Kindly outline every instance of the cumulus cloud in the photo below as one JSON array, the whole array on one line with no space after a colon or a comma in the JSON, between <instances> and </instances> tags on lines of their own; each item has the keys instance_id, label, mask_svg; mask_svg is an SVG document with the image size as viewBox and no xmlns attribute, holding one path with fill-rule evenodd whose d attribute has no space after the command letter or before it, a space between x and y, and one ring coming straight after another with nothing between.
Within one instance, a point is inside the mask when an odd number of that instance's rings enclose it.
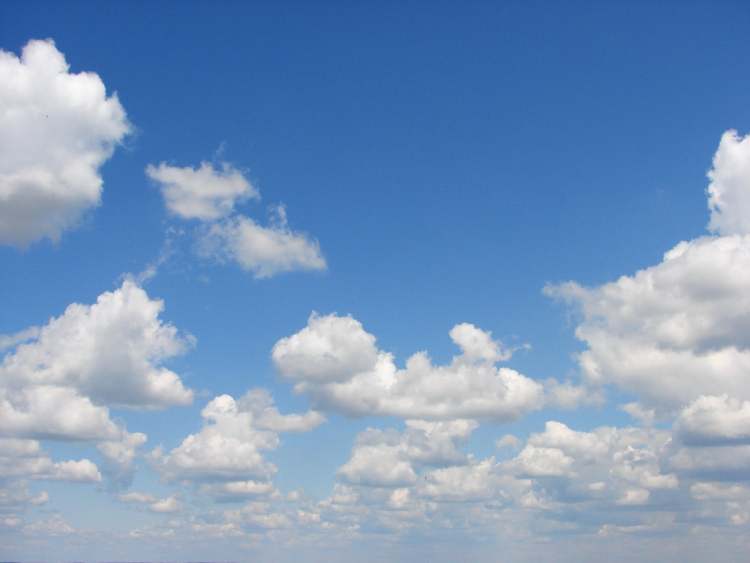
<instances>
[{"instance_id":1,"label":"cumulus cloud","mask_svg":"<svg viewBox=\"0 0 750 563\"><path fill-rule=\"evenodd\" d=\"M45 392L70 393L64 389L76 389L82 396L77 400L117 406L151 408L189 404L193 393L184 387L178 375L161 365L165 360L182 353L192 345L192 336L180 334L174 326L163 322L158 318L164 308L163 301L149 297L144 290L130 281L125 281L119 289L101 294L94 305L71 304L61 316L52 319L40 330L38 336L17 346L2 359L0 374L7 389L22 388L35 394ZM48 430L54 425L45 424Z\"/></svg>"},{"instance_id":2,"label":"cumulus cloud","mask_svg":"<svg viewBox=\"0 0 750 563\"><path fill-rule=\"evenodd\" d=\"M0 244L23 246L43 238L57 241L65 230L75 226L86 211L98 206L101 200L102 182L99 169L130 129L125 112L115 94L108 96L102 79L94 72L71 73L65 58L52 41L32 40L24 47L19 58L11 52L0 51L0 104L4 109L0 116Z\"/></svg>"},{"instance_id":3,"label":"cumulus cloud","mask_svg":"<svg viewBox=\"0 0 750 563\"><path fill-rule=\"evenodd\" d=\"M338 471L339 476L349 483L385 487L390 487L415 484L419 466L465 463L466 454L459 449L478 425L475 421L457 420L445 422L434 422L411 420L406 422L406 428L403 432L371 428L358 435L350 458Z\"/></svg>"},{"instance_id":4,"label":"cumulus cloud","mask_svg":"<svg viewBox=\"0 0 750 563\"><path fill-rule=\"evenodd\" d=\"M159 318L164 306L160 300L150 298L144 290L130 281L125 281L120 288L100 295L93 305L72 304L60 316L14 340L0 363L0 436L13 438L94 442L103 459L102 471L110 488L121 489L129 486L133 479L137 451L148 439L144 433L131 433L111 418L110 407L159 408L192 402L192 391L184 387L178 375L163 366L163 362L189 348L195 340ZM26 471L45 465L44 478L72 479L79 473L82 480L101 481L99 469L87 460L50 466L48 462L25 460Z\"/></svg>"},{"instance_id":5,"label":"cumulus cloud","mask_svg":"<svg viewBox=\"0 0 750 563\"><path fill-rule=\"evenodd\" d=\"M725 395L719 396L702 396L682 410L677 420L677 426L678 434L684 444L701 446L736 444L750 444L750 401L741 401Z\"/></svg>"},{"instance_id":6,"label":"cumulus cloud","mask_svg":"<svg viewBox=\"0 0 750 563\"><path fill-rule=\"evenodd\" d=\"M198 168L171 166L163 162L157 166L148 165L146 169L147 176L159 184L167 208L169 212L183 219L197 219L203 221L217 220L232 213L236 204L246 200L259 198L259 193L241 172L228 163L223 163L219 169L207 162L202 162Z\"/></svg>"},{"instance_id":7,"label":"cumulus cloud","mask_svg":"<svg viewBox=\"0 0 750 563\"><path fill-rule=\"evenodd\" d=\"M152 459L157 470L168 480L188 480L200 482L225 481L238 481L246 483L248 479L267 481L276 473L276 467L263 457L263 452L277 448L279 444L278 431L309 431L325 419L316 413L308 413L304 415L282 415L275 409L267 392L255 390L236 401L231 395L222 395L211 400L201 412L205 424L198 433L187 436L178 447L165 454L159 448L152 453Z\"/></svg>"},{"instance_id":8,"label":"cumulus cloud","mask_svg":"<svg viewBox=\"0 0 750 563\"><path fill-rule=\"evenodd\" d=\"M47 480L75 482L98 482L103 479L96 465L87 459L53 462L41 449L39 442L33 440L11 439L0 439L0 479L24 479Z\"/></svg>"},{"instance_id":9,"label":"cumulus cloud","mask_svg":"<svg viewBox=\"0 0 750 563\"><path fill-rule=\"evenodd\" d=\"M258 279L269 278L284 272L325 270L327 265L317 241L304 233L293 231L289 226L285 207L281 204L273 207L269 224L265 227L249 217L235 212L236 204L249 199L260 199L260 193L245 177L243 173L228 163L222 163L220 168L203 161L198 168L172 166L162 162L158 166L148 165L145 174L160 185L167 209L172 215L187 220L194 219L202 222L195 232L197 236L196 250L199 256L222 263L231 262L235 263Z\"/></svg>"},{"instance_id":10,"label":"cumulus cloud","mask_svg":"<svg viewBox=\"0 0 750 563\"><path fill-rule=\"evenodd\" d=\"M220 261L232 261L259 279L268 278L284 272L324 270L327 266L317 241L302 233L292 231L288 225L284 208L278 207L276 213L276 220L269 226L263 227L250 218L243 216L236 216L210 225L201 235L198 248L202 256Z\"/></svg>"},{"instance_id":11,"label":"cumulus cloud","mask_svg":"<svg viewBox=\"0 0 750 563\"><path fill-rule=\"evenodd\" d=\"M491 341L490 334L468 324L458 325L450 334L462 352L447 366L434 366L426 352L416 353L408 359L404 369L397 368L392 355L376 348L374 336L366 332L359 321L347 316L312 314L305 328L295 334L277 341L272 352L273 362L282 376L295 384L295 391L309 395L319 407L358 416L371 415L389 415L407 418L440 419L473 418L512 420L540 406L543 400L542 386L512 369L496 366L495 362L503 356L501 344Z\"/></svg>"},{"instance_id":12,"label":"cumulus cloud","mask_svg":"<svg viewBox=\"0 0 750 563\"><path fill-rule=\"evenodd\" d=\"M708 176L711 182L708 188L708 203L711 214L709 225L710 230L721 235L746 234L750 233L750 136L740 137L736 131L731 130L724 133L713 161L713 167Z\"/></svg>"},{"instance_id":13,"label":"cumulus cloud","mask_svg":"<svg viewBox=\"0 0 750 563\"><path fill-rule=\"evenodd\" d=\"M578 356L581 369L590 384L614 384L637 395L646 410L655 406L664 411L672 411L705 395L726 395L743 400L750 400L750 338L750 238L747 227L750 223L750 141L729 130L722 138L710 173L709 204L711 211L710 229L719 234L681 242L666 253L660 263L598 287L587 288L573 282L546 287L545 293L577 305L583 315L575 334L588 348Z\"/></svg>"},{"instance_id":14,"label":"cumulus cloud","mask_svg":"<svg viewBox=\"0 0 750 563\"><path fill-rule=\"evenodd\" d=\"M665 469L665 452L670 442L670 432L631 428L600 427L590 432L575 431L559 421L547 421L544 432L532 434L524 447L515 458L503 464L506 470L517 476L539 480L537 486L540 492L558 502L567 502L573 499L596 501L618 505L646 504L650 497L650 491L675 490L680 483L677 475Z\"/></svg>"}]
</instances>

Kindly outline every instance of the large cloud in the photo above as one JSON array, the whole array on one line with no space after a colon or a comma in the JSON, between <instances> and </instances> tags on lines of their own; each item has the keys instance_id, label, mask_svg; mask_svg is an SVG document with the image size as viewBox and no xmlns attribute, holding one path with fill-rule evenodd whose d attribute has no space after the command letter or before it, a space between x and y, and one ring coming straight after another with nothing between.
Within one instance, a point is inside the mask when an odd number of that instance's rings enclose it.
<instances>
[{"instance_id":1,"label":"large cloud","mask_svg":"<svg viewBox=\"0 0 750 563\"><path fill-rule=\"evenodd\" d=\"M161 365L164 361L185 351L192 343L192 337L181 335L174 326L162 322L158 317L165 307L161 300L151 299L143 289L130 281L125 281L119 289L101 294L94 305L71 304L61 316L51 319L34 338L16 346L0 363L0 375L6 388L72 388L95 403L118 406L150 408L189 404L193 393L184 387L178 375Z\"/></svg>"},{"instance_id":2,"label":"large cloud","mask_svg":"<svg viewBox=\"0 0 750 563\"><path fill-rule=\"evenodd\" d=\"M62 53L57 50L53 42L34 40L24 47L20 58L12 53L0 51L0 145L0 244L23 246L42 238L59 239L63 231L75 225L86 211L100 204L102 184L99 168L111 155L115 147L130 130L125 113L115 94L108 97L102 79L95 73L71 73Z\"/></svg>"},{"instance_id":3,"label":"large cloud","mask_svg":"<svg viewBox=\"0 0 750 563\"><path fill-rule=\"evenodd\" d=\"M360 323L353 318L334 315L322 316L312 314L305 328L293 335L279 340L273 348L272 357L279 372L295 385L295 391L307 394L321 407L353 415L389 415L407 418L440 419L471 418L511 420L542 405L542 386L512 369L496 366L494 362L507 357L500 344L491 340L491 335L467 324L456 325L450 335L462 351L449 365L435 367L426 353L420 352L409 358L404 369L397 369L391 354L376 349L374 336L366 332Z\"/></svg>"},{"instance_id":4,"label":"large cloud","mask_svg":"<svg viewBox=\"0 0 750 563\"><path fill-rule=\"evenodd\" d=\"M146 434L129 432L111 418L110 407L153 408L187 404L192 401L192 391L184 387L178 375L163 366L163 362L187 349L195 340L159 318L164 306L162 301L150 298L144 290L130 281L125 281L120 288L100 295L93 305L71 304L60 317L51 319L46 325L21 332L22 336L6 339L7 351L0 365L0 437L95 442L104 460L103 471L112 488L128 487L133 478L137 449L146 442ZM62 468L48 471L47 476L77 469L69 464Z\"/></svg>"},{"instance_id":5,"label":"large cloud","mask_svg":"<svg viewBox=\"0 0 750 563\"><path fill-rule=\"evenodd\" d=\"M710 175L713 181L710 188L713 228L725 236L704 237L680 243L666 253L661 263L599 287L586 288L572 282L545 288L548 294L562 298L581 307L583 318L576 330L577 337L588 347L580 356L581 371L594 384L613 383L640 396L644 401L670 409L678 408L702 395L727 394L735 398L750 399L750 250L750 238L744 226L750 224L743 202L750 199L750 140L737 138L732 131L723 137Z\"/></svg>"}]
</instances>

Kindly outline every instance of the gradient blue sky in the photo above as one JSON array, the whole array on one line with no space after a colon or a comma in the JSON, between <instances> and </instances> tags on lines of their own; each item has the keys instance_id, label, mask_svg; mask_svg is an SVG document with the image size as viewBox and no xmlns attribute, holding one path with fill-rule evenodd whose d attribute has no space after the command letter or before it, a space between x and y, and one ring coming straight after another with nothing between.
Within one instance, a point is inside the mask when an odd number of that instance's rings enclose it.
<instances>
[{"instance_id":1,"label":"gradient blue sky","mask_svg":"<svg viewBox=\"0 0 750 563\"><path fill-rule=\"evenodd\" d=\"M276 342L305 328L310 313L352 315L402 367L411 354L427 349L435 364L447 364L458 351L447 334L456 323L472 323L509 346L531 345L503 363L536 381L567 380L605 398L562 410L553 403L508 422L485 420L460 447L478 459L512 460L519 450L496 448L495 441L509 432L523 441L553 419L584 433L600 426L640 426L618 406L633 400L652 405L633 387L616 383L591 390L575 355L592 344L575 339L579 315L543 293L544 286L572 280L592 288L661 262L663 254L679 242L706 235L708 173L724 131L750 132L749 7L745 2L558 2L78 3L4 2L0 8L0 48L17 55L30 39L52 39L74 72L98 73L110 96L115 91L133 128L100 169L103 199L57 241L39 240L26 246L0 245L0 336L47 323L72 303L90 304L157 260L169 240L172 251L142 288L166 304L161 319L196 337L196 347L166 363L196 395L191 405L155 410L111 409L112 419L149 438L139 451L131 490L180 499L181 510L163 515L117 500L124 492L109 485L30 480L31 492L48 491L47 503L18 509L19 521L2 534L0 559L237 559L277 561L295 557L301 545L262 528L240 527L252 537L205 538L175 544L169 539L134 540L127 533L143 526L184 530L184 522L219 522L222 510L238 510L242 503L217 504L197 493L194 484L164 481L147 456L160 443L167 452L201 429L200 411L218 394L239 397L253 387L268 389L281 413L322 410L328 421L308 432L281 435L281 447L264 455L279 467L273 482L282 495L301 488L317 503L329 497L358 434L369 427L404 429L403 417L373 413L355 418L314 404L279 375L270 353ZM195 167L202 161L231 163L261 192L262 200L239 203L237 211L265 225L274 205L284 203L291 228L317 241L328 267L321 271L292 271L259 280L235 264L203 259L195 254L196 224L168 214L158 184L144 175L146 165L164 162L176 167ZM322 535L304 549L310 560L411 560L416 551L432 560L507 560L554 558L552 552L598 559L605 547L585 533L552 531L528 517L529 546L507 548L503 534L475 536L455 525L400 533L361 523L360 535L333 548ZM694 548L696 523L649 534L646 555L618 536L614 560L684 560ZM87 458L100 465L95 442L41 440L53 461ZM717 524L713 538L735 537L725 559L737 562L747 542L736 526ZM76 531L44 534L32 524L62 520ZM678 415L658 403L656 428L670 429ZM632 521L617 514L608 520L597 507L595 528ZM687 501L672 499L672 512L679 515Z\"/></svg>"}]
</instances>

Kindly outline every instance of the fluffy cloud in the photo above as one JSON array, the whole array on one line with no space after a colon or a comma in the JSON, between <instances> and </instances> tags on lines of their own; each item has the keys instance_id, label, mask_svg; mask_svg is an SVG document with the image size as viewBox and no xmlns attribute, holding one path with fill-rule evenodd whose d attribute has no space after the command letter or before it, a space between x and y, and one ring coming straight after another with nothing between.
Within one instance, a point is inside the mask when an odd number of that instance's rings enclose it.
<instances>
[{"instance_id":1,"label":"fluffy cloud","mask_svg":"<svg viewBox=\"0 0 750 563\"><path fill-rule=\"evenodd\" d=\"M182 506L177 497L173 495L162 499L159 499L147 493L135 492L119 494L118 499L122 502L132 504L146 505L151 512L160 513L172 513L180 511Z\"/></svg>"},{"instance_id":2,"label":"fluffy cloud","mask_svg":"<svg viewBox=\"0 0 750 563\"><path fill-rule=\"evenodd\" d=\"M750 444L750 401L742 401L724 395L720 396L702 396L687 407L681 413L676 423L681 440L688 445L697 445Z\"/></svg>"},{"instance_id":3,"label":"fluffy cloud","mask_svg":"<svg viewBox=\"0 0 750 563\"><path fill-rule=\"evenodd\" d=\"M303 233L292 231L288 224L285 206L280 205L273 207L269 226L261 225L251 218L234 212L236 203L251 199L260 199L260 193L244 176L240 171L227 163L222 164L221 169L217 169L210 163L202 162L199 168L185 167L176 167L161 163L157 166L149 165L146 169L146 175L159 184L169 213L183 219L196 219L203 223L196 231L197 237L196 251L201 257L221 262L234 262L258 279L268 278L284 272L325 270L327 265L317 241Z\"/></svg>"},{"instance_id":4,"label":"fluffy cloud","mask_svg":"<svg viewBox=\"0 0 750 563\"><path fill-rule=\"evenodd\" d=\"M42 451L39 443L35 440L7 439L0 439L0 479L34 479L76 482L98 482L103 479L96 465L87 459L54 462Z\"/></svg>"},{"instance_id":5,"label":"fluffy cloud","mask_svg":"<svg viewBox=\"0 0 750 563\"><path fill-rule=\"evenodd\" d=\"M544 432L532 434L524 447L515 458L503 464L505 470L520 477L535 479L538 493L559 502L569 502L574 499L621 505L647 504L651 496L651 491L675 490L679 484L679 477L665 469L665 457L670 441L670 432L629 428L600 427L590 432L575 431L560 422L548 421Z\"/></svg>"},{"instance_id":6,"label":"fluffy cloud","mask_svg":"<svg viewBox=\"0 0 750 563\"><path fill-rule=\"evenodd\" d=\"M219 219L228 215L233 211L236 203L249 199L259 198L259 193L242 174L228 163L223 163L219 170L207 162L202 162L199 168L170 166L162 162L158 166L150 165L146 168L146 175L159 184L169 212L183 219L195 219L206 221Z\"/></svg>"},{"instance_id":7,"label":"fluffy cloud","mask_svg":"<svg viewBox=\"0 0 750 563\"><path fill-rule=\"evenodd\" d=\"M391 354L376 349L374 336L366 332L360 323L353 318L334 315L322 316L312 314L305 328L293 335L279 340L273 348L272 358L280 374L294 383L296 392L308 394L314 402L322 407L353 415L389 415L407 418L440 419L475 418L510 420L540 406L543 399L542 386L512 369L496 366L495 362L503 356L501 344L492 341L490 334L468 324L456 325L450 335L463 352L447 366L434 366L426 353L420 352L408 359L404 369L397 369Z\"/></svg>"},{"instance_id":8,"label":"fluffy cloud","mask_svg":"<svg viewBox=\"0 0 750 563\"><path fill-rule=\"evenodd\" d=\"M741 138L736 131L731 130L724 133L721 139L719 147L714 157L712 170L708 174L711 181L708 190L709 199L708 203L711 213L709 229L722 235L743 234L750 234L750 135Z\"/></svg>"},{"instance_id":9,"label":"fluffy cloud","mask_svg":"<svg viewBox=\"0 0 750 563\"><path fill-rule=\"evenodd\" d=\"M0 51L0 133L0 244L23 246L45 237L57 242L64 230L74 226L86 211L97 206L101 201L102 183L99 169L130 129L125 113L116 95L107 96L103 82L96 73L71 73L64 57L51 40L43 41L33 40L23 48L20 58L11 52Z\"/></svg>"},{"instance_id":10,"label":"fluffy cloud","mask_svg":"<svg viewBox=\"0 0 750 563\"><path fill-rule=\"evenodd\" d=\"M382 430L370 428L358 436L349 461L339 469L338 475L348 483L384 487L391 487L415 484L419 466L428 465L465 464L466 454L457 449L477 426L474 421L460 420L445 422L432 422L411 420L406 422L406 430L402 433L392 430Z\"/></svg>"},{"instance_id":11,"label":"fluffy cloud","mask_svg":"<svg viewBox=\"0 0 750 563\"><path fill-rule=\"evenodd\" d=\"M267 392L255 390L238 400L228 395L222 395L211 400L201 412L205 424L199 433L187 436L178 447L165 454L159 448L153 452L152 457L156 468L167 480L189 480L203 482L220 481L229 482L236 481L245 482L249 479L267 482L276 471L276 467L264 458L263 452L277 448L279 444L278 431L309 431L325 419L316 413L308 413L304 415L282 415L274 408Z\"/></svg>"},{"instance_id":12,"label":"fluffy cloud","mask_svg":"<svg viewBox=\"0 0 750 563\"><path fill-rule=\"evenodd\" d=\"M101 294L94 305L71 304L61 316L50 320L39 332L38 336L18 346L4 358L0 367L0 376L8 389L36 387L35 392L39 389L66 388L75 389L95 403L117 406L150 408L189 404L193 393L184 387L178 375L162 366L162 362L185 351L192 343L192 337L181 335L174 326L162 322L158 317L164 308L163 301L149 298L144 290L130 281L125 281L119 289Z\"/></svg>"},{"instance_id":13,"label":"fluffy cloud","mask_svg":"<svg viewBox=\"0 0 750 563\"><path fill-rule=\"evenodd\" d=\"M131 433L112 420L109 407L160 408L175 404L188 404L192 399L192 391L185 388L178 375L161 365L165 360L186 350L193 342L192 336L180 334L175 327L159 320L164 303L148 296L144 290L128 280L119 289L101 294L94 305L71 304L60 317L53 318L44 326L25 333L23 338L15 338L0 365L0 437L95 442L104 462L102 467L109 487L117 489L129 486L134 474L137 451L147 440L145 433ZM98 481L102 479L98 469L87 460L50 465L50 461L24 459L26 477L43 471L44 478L73 479L76 474L81 474L80 480Z\"/></svg>"},{"instance_id":14,"label":"fluffy cloud","mask_svg":"<svg viewBox=\"0 0 750 563\"><path fill-rule=\"evenodd\" d=\"M580 356L581 370L591 384L613 383L637 395L645 403L666 410L674 410L704 395L726 394L739 399L750 400L750 338L750 238L744 225L750 225L750 138L740 139L734 131L723 136L710 173L709 202L712 210L711 229L722 235L681 242L665 254L661 263L599 287L586 288L572 282L546 288L546 293L577 305L583 314L575 335L588 346Z\"/></svg>"},{"instance_id":15,"label":"fluffy cloud","mask_svg":"<svg viewBox=\"0 0 750 563\"><path fill-rule=\"evenodd\" d=\"M243 269L251 273L257 278L268 278L283 272L324 270L327 266L317 241L302 233L293 232L288 226L285 209L280 206L277 210L276 220L267 228L244 216L237 216L212 224L202 233L199 244L199 252L202 256L222 261L234 261Z\"/></svg>"}]
</instances>

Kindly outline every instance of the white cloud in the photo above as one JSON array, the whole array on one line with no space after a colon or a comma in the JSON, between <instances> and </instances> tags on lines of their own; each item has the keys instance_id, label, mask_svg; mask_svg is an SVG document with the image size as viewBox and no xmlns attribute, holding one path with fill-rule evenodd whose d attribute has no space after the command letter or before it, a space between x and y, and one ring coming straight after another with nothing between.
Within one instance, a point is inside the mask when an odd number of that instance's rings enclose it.
<instances>
[{"instance_id":1,"label":"white cloud","mask_svg":"<svg viewBox=\"0 0 750 563\"><path fill-rule=\"evenodd\" d=\"M506 470L518 476L538 479L542 490L556 500L581 499L596 500L617 504L644 504L650 497L649 491L673 490L679 486L678 476L666 471L664 460L666 450L670 442L670 432L633 428L600 427L590 432L575 431L560 422L550 421L545 424L545 432L532 434L516 458L502 464Z\"/></svg>"},{"instance_id":2,"label":"white cloud","mask_svg":"<svg viewBox=\"0 0 750 563\"><path fill-rule=\"evenodd\" d=\"M109 478L111 486L118 488L125 488L131 485L135 472L135 467L134 463L137 451L137 449L145 444L147 440L147 436L142 433L130 433L123 431L119 439L111 441L105 441L98 444L97 448L103 456L105 460L105 466L104 470Z\"/></svg>"},{"instance_id":3,"label":"white cloud","mask_svg":"<svg viewBox=\"0 0 750 563\"><path fill-rule=\"evenodd\" d=\"M423 351L408 358L405 369L397 369L391 354L376 349L374 336L366 332L360 323L352 318L334 315L322 316L313 314L304 329L277 342L271 355L279 373L295 384L295 391L308 394L318 406L352 415L389 415L407 418L439 419L476 418L511 420L542 405L543 397L541 385L511 369L493 365L501 346L496 343L496 348L477 346L477 338L467 339L464 329L469 327L475 336L479 330L469 325L459 325L459 330L452 333L463 353L446 366L435 366Z\"/></svg>"},{"instance_id":4,"label":"white cloud","mask_svg":"<svg viewBox=\"0 0 750 563\"><path fill-rule=\"evenodd\" d=\"M588 347L580 356L580 365L585 376L593 384L614 383L640 396L644 402L674 408L705 394L727 394L750 399L750 381L746 376L750 363L750 258L750 238L734 236L697 239L681 243L666 254L662 263L596 288L584 288L574 283L545 288L547 293L580 305L583 318L575 333Z\"/></svg>"},{"instance_id":5,"label":"white cloud","mask_svg":"<svg viewBox=\"0 0 750 563\"><path fill-rule=\"evenodd\" d=\"M181 504L175 496L171 496L154 502L149 505L149 510L153 512L160 513L171 513L178 512L182 508Z\"/></svg>"},{"instance_id":6,"label":"white cloud","mask_svg":"<svg viewBox=\"0 0 750 563\"><path fill-rule=\"evenodd\" d=\"M750 401L742 401L724 395L720 396L701 396L683 410L677 420L677 428L679 436L684 443L691 445L709 445L738 444L742 443L750 444Z\"/></svg>"},{"instance_id":7,"label":"white cloud","mask_svg":"<svg viewBox=\"0 0 750 563\"><path fill-rule=\"evenodd\" d=\"M122 432L109 417L109 411L106 407L94 405L89 398L81 395L73 388L48 385L29 385L17 388L0 389L0 435L45 439L74 440L117 440Z\"/></svg>"},{"instance_id":8,"label":"white cloud","mask_svg":"<svg viewBox=\"0 0 750 563\"><path fill-rule=\"evenodd\" d=\"M99 205L102 191L102 182L99 169L130 129L125 113L116 95L107 96L104 84L97 74L91 72L71 73L62 53L58 51L52 41L32 40L23 48L20 58L11 52L0 51L0 136L0 244L23 246L43 238L57 241L65 230L75 226L85 212Z\"/></svg>"},{"instance_id":9,"label":"white cloud","mask_svg":"<svg viewBox=\"0 0 750 563\"><path fill-rule=\"evenodd\" d=\"M325 270L327 266L317 241L302 233L292 231L288 226L285 212L283 206L276 209L277 219L268 227L261 226L252 219L240 215L209 225L199 238L198 253L204 257L224 261L234 261L242 268L260 279L291 271L302 271Z\"/></svg>"},{"instance_id":10,"label":"white cloud","mask_svg":"<svg viewBox=\"0 0 750 563\"><path fill-rule=\"evenodd\" d=\"M711 182L708 188L708 202L711 213L709 229L722 235L745 234L750 233L750 136L740 137L736 131L730 130L723 134L719 147L714 157L712 170L708 174Z\"/></svg>"},{"instance_id":11,"label":"white cloud","mask_svg":"<svg viewBox=\"0 0 750 563\"><path fill-rule=\"evenodd\" d=\"M268 395L261 391L252 391L238 401L229 395L222 395L211 400L201 412L205 424L198 433L187 436L178 447L165 454L159 448L153 452L152 458L156 467L167 480L220 481L245 481L249 479L267 481L276 473L276 467L264 458L263 452L277 448L279 444L278 432L269 428L286 431L308 431L322 422L323 418L315 413L304 415L281 415L273 406Z\"/></svg>"},{"instance_id":12,"label":"white cloud","mask_svg":"<svg viewBox=\"0 0 750 563\"><path fill-rule=\"evenodd\" d=\"M19 345L2 360L0 372L7 390L23 385L26 393L31 393L30 388L51 390L52 386L75 389L95 403L117 406L150 408L189 404L193 393L184 387L178 375L162 366L162 362L185 351L193 342L192 337L181 335L174 326L162 322L158 317L164 308L163 301L149 298L144 290L130 281L125 281L119 289L101 294L94 305L71 304L61 316L50 320L31 341ZM52 432L53 425L45 425Z\"/></svg>"},{"instance_id":13,"label":"white cloud","mask_svg":"<svg viewBox=\"0 0 750 563\"><path fill-rule=\"evenodd\" d=\"M586 288L573 282L544 288L548 295L559 297L580 307L582 318L575 335L588 346L578 359L583 373L590 384L615 384L637 395L644 409L655 407L663 413L677 409L703 395L726 395L739 399L750 400L750 380L747 375L750 365L750 234L750 138L741 139L731 130L723 136L710 173L709 202L712 211L710 228L720 235L681 242L665 254L660 263L598 287Z\"/></svg>"},{"instance_id":14,"label":"white cloud","mask_svg":"<svg viewBox=\"0 0 750 563\"><path fill-rule=\"evenodd\" d=\"M273 346L272 357L281 375L293 380L324 383L350 380L353 373L367 372L375 368L378 361L378 351L375 337L364 330L360 322L350 316L342 317L331 315L323 316L313 313L308 320L307 326L295 334L280 340Z\"/></svg>"},{"instance_id":15,"label":"white cloud","mask_svg":"<svg viewBox=\"0 0 750 563\"><path fill-rule=\"evenodd\" d=\"M156 497L150 494L135 491L131 491L131 492L119 494L118 499L122 502L128 503L143 504L148 504L153 503L157 501Z\"/></svg>"},{"instance_id":16,"label":"white cloud","mask_svg":"<svg viewBox=\"0 0 750 563\"><path fill-rule=\"evenodd\" d=\"M268 496L275 493L276 489L270 481L262 481L247 480L243 481L234 481L204 484L200 488L201 493L209 496L218 502L235 502L252 498Z\"/></svg>"},{"instance_id":17,"label":"white cloud","mask_svg":"<svg viewBox=\"0 0 750 563\"><path fill-rule=\"evenodd\" d=\"M411 420L406 422L406 429L401 433L394 430L382 430L371 428L358 435L350 459L338 471L338 476L350 483L382 487L394 487L414 484L417 479L417 473L420 466L431 465L462 464L466 462L466 454L460 451L459 446L464 443L473 430L478 426L476 422L467 420L457 420L445 422L434 422Z\"/></svg>"},{"instance_id":18,"label":"white cloud","mask_svg":"<svg viewBox=\"0 0 750 563\"><path fill-rule=\"evenodd\" d=\"M24 479L47 480L75 482L100 482L102 478L97 466L87 459L54 462L42 451L38 442L34 440L8 439L0 439L0 479Z\"/></svg>"},{"instance_id":19,"label":"white cloud","mask_svg":"<svg viewBox=\"0 0 750 563\"><path fill-rule=\"evenodd\" d=\"M145 172L151 179L160 184L162 194L169 212L183 219L197 219L203 221L216 220L225 217L233 212L236 203L260 197L259 193L239 170L224 162L219 170L207 162L202 162L199 168L170 166L163 162L157 166L148 165Z\"/></svg>"}]
</instances>

